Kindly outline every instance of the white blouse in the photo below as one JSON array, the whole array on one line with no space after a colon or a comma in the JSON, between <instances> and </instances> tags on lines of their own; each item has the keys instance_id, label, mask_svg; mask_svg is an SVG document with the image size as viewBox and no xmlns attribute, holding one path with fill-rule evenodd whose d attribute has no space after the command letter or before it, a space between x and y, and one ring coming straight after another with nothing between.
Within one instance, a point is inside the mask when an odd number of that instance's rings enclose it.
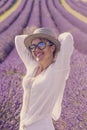
<instances>
[{"instance_id":1,"label":"white blouse","mask_svg":"<svg viewBox=\"0 0 87 130\"><path fill-rule=\"evenodd\" d=\"M32 123L45 117L50 116L55 120L58 120L59 116L60 118L61 110L61 106L64 90L67 78L68 78L70 70L70 58L73 52L74 47L73 46L73 38L71 34L67 32L66 32L59 35L58 40L59 40L61 44L61 48L59 53L58 51L58 55L55 62L51 64L48 68L43 71L38 75L35 78L34 76L36 72L38 67L38 63L34 60L31 54L24 44L24 38L28 35L20 35L16 36L15 41L15 45L18 53L20 57L25 65L26 69L26 74L23 80L23 87L24 91L23 100L23 104L22 109L20 115L20 127L25 126L23 125L28 125Z\"/></svg>"}]
</instances>

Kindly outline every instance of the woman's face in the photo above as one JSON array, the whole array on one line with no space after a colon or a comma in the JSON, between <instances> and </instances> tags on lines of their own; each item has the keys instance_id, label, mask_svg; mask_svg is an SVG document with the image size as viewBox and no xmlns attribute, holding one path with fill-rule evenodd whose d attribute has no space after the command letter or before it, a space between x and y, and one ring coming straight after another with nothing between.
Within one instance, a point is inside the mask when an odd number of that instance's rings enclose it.
<instances>
[{"instance_id":1,"label":"woman's face","mask_svg":"<svg viewBox=\"0 0 87 130\"><path fill-rule=\"evenodd\" d=\"M38 39L40 38L36 39L32 41L32 45L38 45L38 43L44 43L47 45L43 48L41 49L40 50L37 46L36 49L31 52L34 58L40 63L41 63L41 64L49 61L49 63L51 59L52 61L53 57L53 53L55 49L55 45L49 46L49 45L48 41L44 39Z\"/></svg>"}]
</instances>

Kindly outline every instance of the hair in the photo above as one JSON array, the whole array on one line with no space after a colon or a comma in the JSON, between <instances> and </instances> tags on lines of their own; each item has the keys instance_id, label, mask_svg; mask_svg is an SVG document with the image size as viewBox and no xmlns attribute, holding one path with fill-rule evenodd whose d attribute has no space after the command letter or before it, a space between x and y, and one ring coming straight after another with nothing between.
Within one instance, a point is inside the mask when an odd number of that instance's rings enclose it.
<instances>
[{"instance_id":1,"label":"hair","mask_svg":"<svg viewBox=\"0 0 87 130\"><path fill-rule=\"evenodd\" d=\"M57 56L56 55L56 45L55 44L51 42L49 43L52 43L52 46L55 45L55 50L53 52L53 57Z\"/></svg>"}]
</instances>

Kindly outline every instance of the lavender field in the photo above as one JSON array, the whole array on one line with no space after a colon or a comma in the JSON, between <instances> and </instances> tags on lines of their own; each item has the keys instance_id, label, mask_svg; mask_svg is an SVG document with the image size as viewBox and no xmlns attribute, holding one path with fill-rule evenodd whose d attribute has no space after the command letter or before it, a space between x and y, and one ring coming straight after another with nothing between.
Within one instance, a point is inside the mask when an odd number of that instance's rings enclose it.
<instances>
[{"instance_id":1,"label":"lavender field","mask_svg":"<svg viewBox=\"0 0 87 130\"><path fill-rule=\"evenodd\" d=\"M73 33L72 34L74 38L74 51L71 58L71 64L70 62L71 68L69 78L66 83L66 86L63 99L61 116L58 121L53 121L55 128L55 130L87 130L87 0L0 0L0 130L18 130L19 126L20 117L19 116L22 104L23 89L22 88L22 80L26 72L25 67L17 53L14 42L15 42L15 36L19 34L27 33L28 31L38 27L47 27L52 28L59 36L59 34L67 31L71 33Z\"/></svg>"}]
</instances>

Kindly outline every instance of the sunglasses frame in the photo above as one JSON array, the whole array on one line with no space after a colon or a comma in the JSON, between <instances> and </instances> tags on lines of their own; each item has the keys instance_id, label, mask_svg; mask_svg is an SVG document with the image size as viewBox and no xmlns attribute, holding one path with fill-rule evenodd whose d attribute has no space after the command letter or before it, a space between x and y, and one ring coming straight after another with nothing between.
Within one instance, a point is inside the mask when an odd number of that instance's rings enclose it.
<instances>
[{"instance_id":1,"label":"sunglasses frame","mask_svg":"<svg viewBox=\"0 0 87 130\"><path fill-rule=\"evenodd\" d=\"M30 47L29 45L29 50L32 52L34 52L36 49L37 48L41 50L45 49L47 45L52 46L54 43L50 42L51 41L46 42L42 42L44 41L40 42L36 45L37 44L32 44ZM44 44L43 48L39 48L41 47L39 46L41 43L45 43ZM31 47L33 46L34 48ZM47 44L47 43L48 43L49 44Z\"/></svg>"}]
</instances>

